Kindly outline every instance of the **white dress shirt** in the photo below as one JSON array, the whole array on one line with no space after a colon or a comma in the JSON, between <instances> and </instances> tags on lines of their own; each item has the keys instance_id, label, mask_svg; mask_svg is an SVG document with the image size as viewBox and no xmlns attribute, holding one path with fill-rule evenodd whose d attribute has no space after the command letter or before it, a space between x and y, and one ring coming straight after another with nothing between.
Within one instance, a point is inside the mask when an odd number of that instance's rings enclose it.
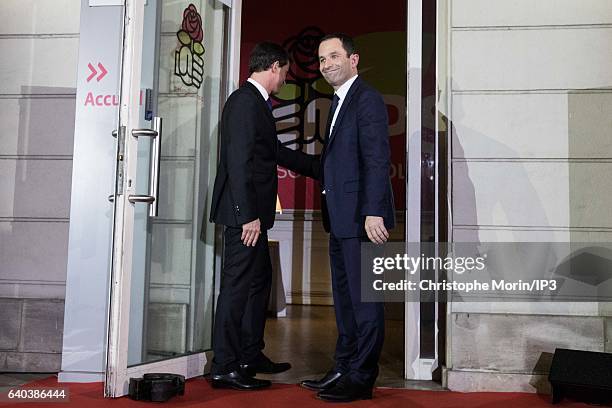
<instances>
[{"instance_id":1,"label":"white dress shirt","mask_svg":"<svg viewBox=\"0 0 612 408\"><path fill-rule=\"evenodd\" d=\"M338 105L334 113L330 129L330 135L331 135L338 115L342 105L351 86L359 75L355 75L338 88L335 93L339 99Z\"/></svg>"},{"instance_id":2,"label":"white dress shirt","mask_svg":"<svg viewBox=\"0 0 612 408\"><path fill-rule=\"evenodd\" d=\"M259 91L264 99L264 101L267 101L269 99L269 95L265 88L255 80L251 78L248 78L247 81L254 85Z\"/></svg>"},{"instance_id":3,"label":"white dress shirt","mask_svg":"<svg viewBox=\"0 0 612 408\"><path fill-rule=\"evenodd\" d=\"M335 110L334 114L330 128L330 135L332 134L337 117L339 113L340 109L353 82L357 79L358 75L355 75L338 88L335 93L339 98L338 105ZM325 188L322 192L322 194L326 194Z\"/></svg>"}]
</instances>

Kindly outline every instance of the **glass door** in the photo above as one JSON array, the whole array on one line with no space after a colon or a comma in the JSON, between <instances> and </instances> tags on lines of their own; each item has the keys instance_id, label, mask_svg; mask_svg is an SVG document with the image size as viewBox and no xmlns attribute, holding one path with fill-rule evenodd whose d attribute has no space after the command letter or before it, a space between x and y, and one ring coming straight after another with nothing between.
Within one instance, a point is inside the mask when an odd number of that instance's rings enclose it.
<instances>
[{"instance_id":1,"label":"glass door","mask_svg":"<svg viewBox=\"0 0 612 408\"><path fill-rule=\"evenodd\" d=\"M230 8L222 2L214 0L126 0L124 10L124 28L122 49L119 124L117 131L117 158L114 209L111 294L108 333L105 397L116 397L126 395L130 378L149 372L170 372L192 377L203 373L211 343L214 297L215 253L215 226L207 222L217 162L217 132L221 109L227 87L227 50Z\"/></svg>"}]
</instances>

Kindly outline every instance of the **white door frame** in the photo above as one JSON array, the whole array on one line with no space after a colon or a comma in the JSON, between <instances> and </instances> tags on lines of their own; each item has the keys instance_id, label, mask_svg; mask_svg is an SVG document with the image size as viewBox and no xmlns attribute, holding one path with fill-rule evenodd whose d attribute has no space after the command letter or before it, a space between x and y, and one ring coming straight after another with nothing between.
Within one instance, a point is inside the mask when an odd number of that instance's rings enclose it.
<instances>
[{"instance_id":1,"label":"white door frame","mask_svg":"<svg viewBox=\"0 0 612 408\"><path fill-rule=\"evenodd\" d=\"M143 38L144 16L144 0L125 0L121 60L119 129L127 129L127 131L119 131L118 144L118 156L122 150L123 134L125 138L123 150L123 159L116 165L125 167L117 173L123 172L123 180L118 176L115 189L115 215L113 233L111 288L110 289L110 308L108 330L105 385L105 397L118 397L127 393L127 349L129 330L129 310L133 237L134 207L125 196L135 193L136 164L138 140L130 136L131 130L138 127L139 106L130 102L140 91L140 79L142 50L140 46Z\"/></svg>"},{"instance_id":2,"label":"white door frame","mask_svg":"<svg viewBox=\"0 0 612 408\"><path fill-rule=\"evenodd\" d=\"M183 375L187 378L202 375L207 361L205 352L191 354L151 363L128 367L128 350L131 272L134 231L134 205L127 200L128 195L135 194L137 164L138 138L132 135L132 130L139 128L140 106L138 102L140 94L142 61L142 47L144 27L144 7L147 0L125 0L121 59L119 129L125 129L124 143L121 147L122 137L118 137L117 158L121 155L123 159L118 162L118 166L123 166L122 175L115 188L112 260L112 278L110 286L110 309L107 333L107 344L105 386L105 397L119 397L128 394L129 378L139 377L148 372L169 372ZM230 9L231 14L229 31L230 63L230 89L237 82L239 75L240 24L241 16L241 1L233 0Z\"/></svg>"},{"instance_id":3,"label":"white door frame","mask_svg":"<svg viewBox=\"0 0 612 408\"><path fill-rule=\"evenodd\" d=\"M406 231L405 240L407 244L406 249L409 256L420 257L420 250L415 243L421 243L421 174L422 148L421 150L422 133L421 129L422 123L422 75L423 71L422 60L422 0L407 0L408 17L407 22L408 43L407 64L407 93L408 97L407 110L406 164L407 174L406 203ZM419 302L405 302L405 323L404 327L405 347L404 373L406 379L421 380L431 380L433 370L437 368L438 353L437 346L438 329L436 324L435 334L435 358L421 358L420 353L421 319ZM437 210L436 206L435 223L435 236L438 237ZM436 204L438 199L438 193L436 188ZM436 322L438 311L436 305Z\"/></svg>"},{"instance_id":4,"label":"white door frame","mask_svg":"<svg viewBox=\"0 0 612 408\"><path fill-rule=\"evenodd\" d=\"M240 56L241 34L242 0L232 0L231 5L229 36L229 61L228 74L229 78L228 83L227 95L230 94L239 87L240 73Z\"/></svg>"}]
</instances>

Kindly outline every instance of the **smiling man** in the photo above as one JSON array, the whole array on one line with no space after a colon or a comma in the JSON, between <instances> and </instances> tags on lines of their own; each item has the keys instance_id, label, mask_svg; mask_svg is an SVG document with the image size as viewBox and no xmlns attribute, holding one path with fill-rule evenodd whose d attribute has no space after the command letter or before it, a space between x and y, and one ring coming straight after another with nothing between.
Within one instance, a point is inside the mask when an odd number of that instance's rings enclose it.
<instances>
[{"instance_id":1,"label":"smiling man","mask_svg":"<svg viewBox=\"0 0 612 408\"><path fill-rule=\"evenodd\" d=\"M321 73L335 91L328 119L324 149L322 154L320 174L323 220L326 231L331 232L329 245L333 295L338 333L335 354L335 367L321 379L303 381L302 386L319 392L318 397L324 401L343 402L370 398L378 372L378 364L384 337L384 317L382 303L361 302L361 280L360 263L362 242L370 241L379 244L386 242L389 236L388 230L394 227L394 208L390 177L390 153L387 110L380 94L358 77L359 58L353 40L345 34L338 33L325 36L320 43L318 52Z\"/></svg>"}]
</instances>

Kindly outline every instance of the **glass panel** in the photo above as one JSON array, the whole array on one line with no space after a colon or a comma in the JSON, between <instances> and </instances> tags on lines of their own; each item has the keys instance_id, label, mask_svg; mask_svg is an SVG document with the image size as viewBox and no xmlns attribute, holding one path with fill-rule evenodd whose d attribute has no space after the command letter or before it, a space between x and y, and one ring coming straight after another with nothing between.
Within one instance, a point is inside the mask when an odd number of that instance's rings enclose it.
<instances>
[{"instance_id":1,"label":"glass panel","mask_svg":"<svg viewBox=\"0 0 612 408\"><path fill-rule=\"evenodd\" d=\"M423 21L422 32L423 36L422 59L424 64L422 74L422 95L421 162L421 242L436 242L439 238L436 228L437 215L436 184L435 180L436 174L436 148L438 140L435 128L435 110L432 106L436 101L436 2L423 2ZM435 359L436 304L430 302L420 303L420 358ZM434 279L430 276L423 276L420 278ZM436 254L425 254L430 257Z\"/></svg>"},{"instance_id":2,"label":"glass panel","mask_svg":"<svg viewBox=\"0 0 612 408\"><path fill-rule=\"evenodd\" d=\"M227 6L217 1L171 0L149 1L145 13L145 32L143 50L142 87L153 89L152 116L161 116L163 125L157 217L148 217L148 205L137 204L131 289L130 330L128 361L130 366L209 349L211 344L214 262L214 225L207 223L209 205L207 201L214 180L217 157L217 128L224 85L223 74ZM140 194L147 194L149 169L150 141L139 141L139 170L136 186ZM141 128L151 128L151 123L143 114ZM147 102L143 97L143 113Z\"/></svg>"}]
</instances>

